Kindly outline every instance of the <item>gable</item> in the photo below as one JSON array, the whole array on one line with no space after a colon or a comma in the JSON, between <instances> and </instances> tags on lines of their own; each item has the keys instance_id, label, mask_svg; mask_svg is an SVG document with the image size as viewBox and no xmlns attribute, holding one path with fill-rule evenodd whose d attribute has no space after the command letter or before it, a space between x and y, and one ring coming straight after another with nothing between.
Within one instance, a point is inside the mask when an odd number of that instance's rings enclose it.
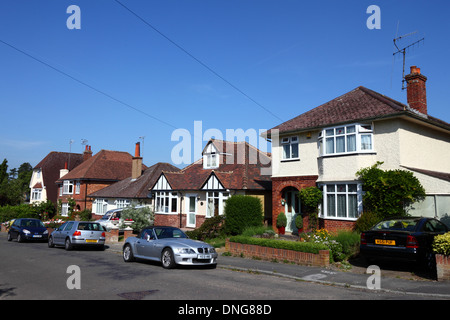
<instances>
[{"instance_id":1,"label":"gable","mask_svg":"<svg viewBox=\"0 0 450 320\"><path fill-rule=\"evenodd\" d=\"M219 180L214 173L212 173L201 189L204 190L225 190L225 188Z\"/></svg>"},{"instance_id":2,"label":"gable","mask_svg":"<svg viewBox=\"0 0 450 320\"><path fill-rule=\"evenodd\" d=\"M164 175L165 174L161 174L161 175L152 189L153 190L172 190L172 189L168 181Z\"/></svg>"}]
</instances>

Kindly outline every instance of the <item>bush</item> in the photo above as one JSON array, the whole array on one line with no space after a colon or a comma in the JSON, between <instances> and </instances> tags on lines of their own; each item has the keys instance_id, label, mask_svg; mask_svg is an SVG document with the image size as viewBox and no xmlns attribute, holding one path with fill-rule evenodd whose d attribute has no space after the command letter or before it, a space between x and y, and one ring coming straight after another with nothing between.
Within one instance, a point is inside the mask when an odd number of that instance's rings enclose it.
<instances>
[{"instance_id":1,"label":"bush","mask_svg":"<svg viewBox=\"0 0 450 320\"><path fill-rule=\"evenodd\" d=\"M360 216L355 223L354 227L353 228L354 231L360 233L366 231L370 229L376 224L382 220L382 216L374 212L370 211L364 211Z\"/></svg>"},{"instance_id":2,"label":"bush","mask_svg":"<svg viewBox=\"0 0 450 320\"><path fill-rule=\"evenodd\" d=\"M235 235L240 234L246 227L257 226L263 226L263 213L261 201L258 198L250 196L235 195L226 200L225 213L225 229L227 233Z\"/></svg>"},{"instance_id":3,"label":"bush","mask_svg":"<svg viewBox=\"0 0 450 320\"><path fill-rule=\"evenodd\" d=\"M154 214L152 210L148 207L142 207L138 208L130 207L124 209L121 217L124 221L129 219L133 220L131 227L133 230L138 231L149 225L153 224L154 220ZM121 228L125 228L125 225L121 225Z\"/></svg>"},{"instance_id":4,"label":"bush","mask_svg":"<svg viewBox=\"0 0 450 320\"><path fill-rule=\"evenodd\" d=\"M248 237L240 235L241 236L235 236L230 238L230 242L234 242L238 243L256 245L267 247L282 249L297 251L302 252L318 254L320 250L328 250L327 246L321 243L307 242L300 242L294 241L280 240L260 238Z\"/></svg>"},{"instance_id":5,"label":"bush","mask_svg":"<svg viewBox=\"0 0 450 320\"><path fill-rule=\"evenodd\" d=\"M276 225L278 228L282 227L286 227L287 223L287 218L284 212L280 212L280 213L277 217L276 221Z\"/></svg>"},{"instance_id":6,"label":"bush","mask_svg":"<svg viewBox=\"0 0 450 320\"><path fill-rule=\"evenodd\" d=\"M6 206L0 207L0 222L3 222L18 218L39 218L39 213L31 206L27 204L23 204L19 205L13 206L8 205Z\"/></svg>"},{"instance_id":7,"label":"bush","mask_svg":"<svg viewBox=\"0 0 450 320\"><path fill-rule=\"evenodd\" d=\"M185 231L189 238L196 240L204 241L204 240L213 238L223 233L223 223L224 217L219 215L211 218L206 219L204 223L198 228L194 230L190 231Z\"/></svg>"},{"instance_id":8,"label":"bush","mask_svg":"<svg viewBox=\"0 0 450 320\"><path fill-rule=\"evenodd\" d=\"M433 247L433 251L437 254L441 254L446 256L450 256L450 232L447 232L446 234L440 235L435 236L432 247Z\"/></svg>"}]
</instances>

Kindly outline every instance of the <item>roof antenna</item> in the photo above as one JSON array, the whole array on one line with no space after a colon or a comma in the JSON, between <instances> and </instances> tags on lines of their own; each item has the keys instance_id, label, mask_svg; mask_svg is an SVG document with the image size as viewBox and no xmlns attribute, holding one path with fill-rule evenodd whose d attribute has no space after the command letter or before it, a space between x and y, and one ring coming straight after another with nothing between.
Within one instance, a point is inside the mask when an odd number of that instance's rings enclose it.
<instances>
[{"instance_id":1,"label":"roof antenna","mask_svg":"<svg viewBox=\"0 0 450 320\"><path fill-rule=\"evenodd\" d=\"M394 56L401 53L403 57L403 63L402 84L402 90L406 89L405 81L405 69L406 53L407 49L416 45L423 41L426 38L422 38L402 48L400 48L397 44L400 40L409 36L413 35L417 33L417 31L416 31L397 37L393 39L394 45L396 47L397 51L393 53L393 57ZM398 25L397 27L397 34L398 32Z\"/></svg>"}]
</instances>

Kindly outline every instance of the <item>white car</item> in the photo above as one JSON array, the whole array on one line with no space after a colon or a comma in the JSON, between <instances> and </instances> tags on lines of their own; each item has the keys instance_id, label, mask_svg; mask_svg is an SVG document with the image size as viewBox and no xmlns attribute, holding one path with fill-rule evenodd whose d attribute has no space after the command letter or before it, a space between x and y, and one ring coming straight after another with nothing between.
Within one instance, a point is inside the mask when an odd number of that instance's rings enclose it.
<instances>
[{"instance_id":1,"label":"white car","mask_svg":"<svg viewBox=\"0 0 450 320\"><path fill-rule=\"evenodd\" d=\"M109 231L115 226L120 227L118 226L122 225L123 219L121 219L121 215L123 210L122 208L118 209L115 209L107 211L102 217L101 219L95 221L97 222L101 225L108 231Z\"/></svg>"}]
</instances>

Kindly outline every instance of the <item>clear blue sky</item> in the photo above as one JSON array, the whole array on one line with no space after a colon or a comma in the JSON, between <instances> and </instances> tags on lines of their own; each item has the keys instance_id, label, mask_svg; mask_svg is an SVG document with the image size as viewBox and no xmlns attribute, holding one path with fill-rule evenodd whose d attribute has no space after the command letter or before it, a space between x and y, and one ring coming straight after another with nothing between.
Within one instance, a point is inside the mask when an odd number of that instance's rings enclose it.
<instances>
[{"instance_id":1,"label":"clear blue sky","mask_svg":"<svg viewBox=\"0 0 450 320\"><path fill-rule=\"evenodd\" d=\"M178 142L171 141L171 135L175 128L184 128L193 133L194 121L202 121L203 131L214 127L224 133L226 129L269 129L317 106L361 85L406 103L406 92L401 90L402 60L400 55L393 61L393 37L415 31L419 33L401 40L400 47L424 37L425 41L407 52L406 66L418 65L427 78L428 113L450 123L449 83L448 74L450 51L450 4L448 0L421 1L389 0L311 1L287 0L120 0L170 39L229 82L227 83L134 16L113 0L1 0L0 5L0 39L63 72L139 110L135 110L81 84L0 42L0 162L6 157L10 169L28 161L33 167L51 151L69 151L69 141L73 139L72 152L82 152L81 140L86 138L94 153L102 149L126 151L132 154L140 136L145 136L143 156L146 166L160 161L171 162L171 151ZM70 15L65 12L72 3L81 8L81 30L68 30L66 22ZM371 16L365 12L372 3L381 8L381 30L368 30L366 20Z\"/></svg>"}]
</instances>

